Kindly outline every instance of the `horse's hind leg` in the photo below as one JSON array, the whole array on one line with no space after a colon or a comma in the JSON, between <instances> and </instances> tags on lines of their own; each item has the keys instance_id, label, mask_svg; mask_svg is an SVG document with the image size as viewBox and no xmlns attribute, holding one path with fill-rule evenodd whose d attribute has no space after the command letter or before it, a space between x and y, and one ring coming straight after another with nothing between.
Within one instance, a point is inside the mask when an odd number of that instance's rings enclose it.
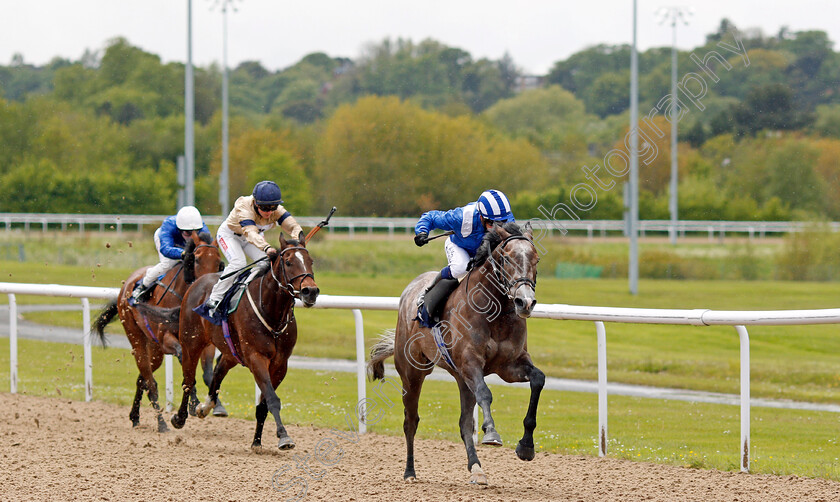
<instances>
[{"instance_id":1,"label":"horse's hind leg","mask_svg":"<svg viewBox=\"0 0 840 502\"><path fill-rule=\"evenodd\" d=\"M400 368L397 357L394 357L402 380L403 389L404 419L404 424L403 428L406 442L406 465L403 479L407 482L412 482L416 481L416 477L414 461L414 441L419 422L418 403L423 384L426 374L411 367L405 369Z\"/></svg>"},{"instance_id":2,"label":"horse's hind leg","mask_svg":"<svg viewBox=\"0 0 840 502\"><path fill-rule=\"evenodd\" d=\"M230 369L237 365L237 361L232 357L227 357L223 355L220 359L213 373L213 377L208 387L209 387L207 400L196 408L196 415L200 418L207 417L214 408L218 402L218 394L221 383Z\"/></svg>"},{"instance_id":3,"label":"horse's hind leg","mask_svg":"<svg viewBox=\"0 0 840 502\"><path fill-rule=\"evenodd\" d=\"M475 484L486 485L488 480L482 469L478 459L473 437L473 432L475 428L473 413L476 404L476 400L473 393L461 379L457 379L460 393L461 411L459 422L461 436L465 446L468 459L468 469L471 473L470 482Z\"/></svg>"},{"instance_id":4,"label":"horse's hind leg","mask_svg":"<svg viewBox=\"0 0 840 502\"><path fill-rule=\"evenodd\" d=\"M129 416L133 427L139 426L139 409L142 398L143 391L145 390L145 386L144 379L142 375L138 375L136 383L136 392L133 401L131 410Z\"/></svg>"},{"instance_id":5,"label":"horse's hind leg","mask_svg":"<svg viewBox=\"0 0 840 502\"><path fill-rule=\"evenodd\" d=\"M158 425L158 432L163 433L169 430L163 417L161 409L158 402L158 387L155 379L154 379L152 374L149 382L148 380L148 398L155 412ZM163 358L163 353L156 349L150 360L152 373L158 368L159 368Z\"/></svg>"},{"instance_id":6,"label":"horse's hind leg","mask_svg":"<svg viewBox=\"0 0 840 502\"><path fill-rule=\"evenodd\" d=\"M213 360L216 349L211 343L202 351L201 358L201 362L203 374L203 379L209 390L214 374ZM227 417L229 414L221 402L217 395L215 405L211 414L216 417ZM217 369L222 356L220 355L216 362L216 367Z\"/></svg>"}]
</instances>

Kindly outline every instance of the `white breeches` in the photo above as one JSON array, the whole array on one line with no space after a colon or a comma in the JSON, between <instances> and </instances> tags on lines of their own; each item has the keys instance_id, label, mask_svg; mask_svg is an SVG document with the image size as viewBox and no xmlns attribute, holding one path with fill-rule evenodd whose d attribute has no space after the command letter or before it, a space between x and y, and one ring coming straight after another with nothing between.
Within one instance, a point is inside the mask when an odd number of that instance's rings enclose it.
<instances>
[{"instance_id":1,"label":"white breeches","mask_svg":"<svg viewBox=\"0 0 840 502\"><path fill-rule=\"evenodd\" d=\"M453 243L450 238L447 238L445 242L445 251L453 278L460 279L467 274L467 267L470 257L467 251Z\"/></svg>"},{"instance_id":2,"label":"white breeches","mask_svg":"<svg viewBox=\"0 0 840 502\"><path fill-rule=\"evenodd\" d=\"M152 285L156 279L158 277L165 274L177 264L179 260L172 259L165 256L160 252L160 236L159 238L160 229L159 228L155 231L154 238L155 246L158 251L159 257L159 263L147 269L146 273L143 279L143 286L148 287Z\"/></svg>"},{"instance_id":3,"label":"white breeches","mask_svg":"<svg viewBox=\"0 0 840 502\"><path fill-rule=\"evenodd\" d=\"M224 225L217 232L217 241L221 250L228 262L222 275L241 269L247 265L247 259L256 260L266 256L264 252L241 236L236 235L228 226ZM217 302L221 300L226 292L236 279L236 273L229 277L219 280L214 286L210 295L209 299Z\"/></svg>"}]
</instances>

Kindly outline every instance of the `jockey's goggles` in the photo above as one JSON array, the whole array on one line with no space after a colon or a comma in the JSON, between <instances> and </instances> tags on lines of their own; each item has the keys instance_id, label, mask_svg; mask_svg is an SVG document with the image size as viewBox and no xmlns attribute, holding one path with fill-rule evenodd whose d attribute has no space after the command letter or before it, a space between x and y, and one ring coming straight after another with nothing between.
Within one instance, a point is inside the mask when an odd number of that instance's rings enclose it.
<instances>
[{"instance_id":1,"label":"jockey's goggles","mask_svg":"<svg viewBox=\"0 0 840 502\"><path fill-rule=\"evenodd\" d=\"M276 204L272 204L268 205L257 205L257 207L260 211L267 212L271 212L275 211L278 207L278 205Z\"/></svg>"}]
</instances>

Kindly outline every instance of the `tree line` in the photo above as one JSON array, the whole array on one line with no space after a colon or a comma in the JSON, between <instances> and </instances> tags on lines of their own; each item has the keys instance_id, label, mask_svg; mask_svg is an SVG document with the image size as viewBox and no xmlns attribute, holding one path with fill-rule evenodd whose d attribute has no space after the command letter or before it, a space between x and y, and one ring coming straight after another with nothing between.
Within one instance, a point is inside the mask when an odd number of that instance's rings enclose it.
<instances>
[{"instance_id":1,"label":"tree line","mask_svg":"<svg viewBox=\"0 0 840 502\"><path fill-rule=\"evenodd\" d=\"M521 90L522 72L508 55L498 60L474 59L468 52L433 40L386 40L370 45L355 59L311 53L289 68L271 72L256 61L245 62L230 71L231 136L230 143L230 198L247 193L256 181L273 178L282 186L288 208L299 214L317 214L336 204L345 215L415 216L424 210L460 206L491 186L508 192L518 218L540 217L539 207L549 208L565 201L610 152L623 147L628 127L629 47L601 45L588 48L556 63L537 88ZM0 190L13 195L0 200L0 212L57 212L163 214L175 212L175 162L183 150L183 64L168 63L119 37L97 52L88 51L75 61L55 59L45 66L29 65L20 54L0 70ZM730 53L716 68L741 65L736 69L715 72L719 78L703 94L703 110L693 109L679 120L680 218L685 219L778 220L801 218L840 218L840 59L824 31L780 32L772 36L738 28L725 19L704 45L678 54L680 74L697 70L696 58L738 38L749 66ZM215 65L195 69L196 201L203 213L218 214L218 180L221 164L221 69ZM670 172L670 127L668 114L659 114L647 123L664 134L644 137L660 154L640 166L641 218L667 219ZM654 48L640 53L640 110L656 108L670 92L670 48ZM596 200L580 201L581 218L621 218L623 206L621 189L598 191ZM626 175L614 177L619 185Z\"/></svg>"}]
</instances>

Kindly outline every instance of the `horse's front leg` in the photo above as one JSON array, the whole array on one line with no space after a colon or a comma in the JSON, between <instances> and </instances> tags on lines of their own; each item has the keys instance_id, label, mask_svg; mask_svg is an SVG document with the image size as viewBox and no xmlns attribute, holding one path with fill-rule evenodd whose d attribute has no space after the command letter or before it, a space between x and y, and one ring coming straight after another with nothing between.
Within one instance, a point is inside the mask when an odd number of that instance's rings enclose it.
<instances>
[{"instance_id":1,"label":"horse's front leg","mask_svg":"<svg viewBox=\"0 0 840 502\"><path fill-rule=\"evenodd\" d=\"M459 424L461 436L465 446L468 459L468 469L471 473L470 482L476 484L487 485L487 478L482 469L478 459L473 437L473 432L475 428L473 413L476 402L475 396L463 380L458 379L458 384L460 393L461 409Z\"/></svg>"},{"instance_id":2,"label":"horse's front leg","mask_svg":"<svg viewBox=\"0 0 840 502\"><path fill-rule=\"evenodd\" d=\"M523 421L524 429L524 433L516 448L516 454L520 459L528 461L533 460L535 456L533 433L536 427L536 417L538 404L541 392L545 383L545 376L543 372L534 366L529 357L520 358L517 365L507 371L499 372L499 376L504 380L508 382L516 382L529 381L531 390L529 404L527 412Z\"/></svg>"},{"instance_id":3,"label":"horse's front leg","mask_svg":"<svg viewBox=\"0 0 840 502\"><path fill-rule=\"evenodd\" d=\"M275 391L276 386L279 385L286 373L286 368L285 364L273 373L269 371L269 360L260 354L253 354L248 362L249 367L262 394L268 412L272 414L276 422L278 443L278 448L282 450L292 449L296 446L294 442L287 432L283 424L280 416L281 402Z\"/></svg>"},{"instance_id":4,"label":"horse's front leg","mask_svg":"<svg viewBox=\"0 0 840 502\"><path fill-rule=\"evenodd\" d=\"M484 419L482 427L484 434L481 444L495 446L500 446L503 444L500 436L495 429L495 423L492 417L491 406L493 398L490 390L484 380L483 369L483 365L476 364L472 364L459 369L464 377L465 383L473 393L476 401L482 410Z\"/></svg>"}]
</instances>

